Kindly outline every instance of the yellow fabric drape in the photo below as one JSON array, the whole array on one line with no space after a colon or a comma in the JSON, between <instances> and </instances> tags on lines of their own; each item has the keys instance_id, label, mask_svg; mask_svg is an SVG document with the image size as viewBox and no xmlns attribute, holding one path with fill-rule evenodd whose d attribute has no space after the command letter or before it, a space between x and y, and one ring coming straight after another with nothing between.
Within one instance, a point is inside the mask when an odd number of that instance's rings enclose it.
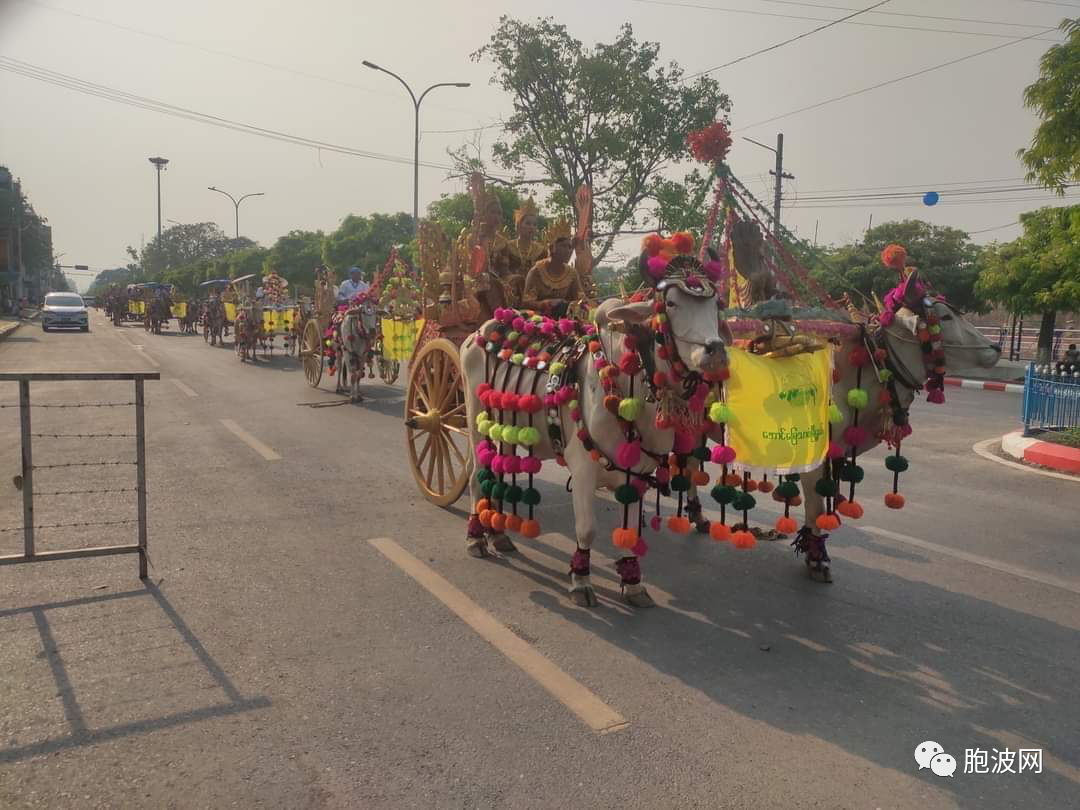
<instances>
[{"instance_id":1,"label":"yellow fabric drape","mask_svg":"<svg viewBox=\"0 0 1080 810\"><path fill-rule=\"evenodd\" d=\"M731 376L725 383L726 402L732 413L732 418L727 427L727 442L736 452L735 469L782 474L807 472L819 466L825 458L828 446L828 411L831 383L831 348L784 358L765 358L731 347L728 351Z\"/></svg>"},{"instance_id":2,"label":"yellow fabric drape","mask_svg":"<svg viewBox=\"0 0 1080 810\"><path fill-rule=\"evenodd\" d=\"M383 341L383 357L388 360L408 361L411 356L417 340L425 323L424 319L418 319L414 321L407 321L385 318L381 322Z\"/></svg>"}]
</instances>

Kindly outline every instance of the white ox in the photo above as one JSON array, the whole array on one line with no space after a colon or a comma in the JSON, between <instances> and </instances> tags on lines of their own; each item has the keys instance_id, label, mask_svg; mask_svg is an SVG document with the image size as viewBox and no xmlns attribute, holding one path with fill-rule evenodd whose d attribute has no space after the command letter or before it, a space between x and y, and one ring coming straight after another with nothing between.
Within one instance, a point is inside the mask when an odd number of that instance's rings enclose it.
<instances>
[{"instance_id":1,"label":"white ox","mask_svg":"<svg viewBox=\"0 0 1080 810\"><path fill-rule=\"evenodd\" d=\"M363 400L359 384L363 377L368 353L375 341L378 327L376 307L372 301L366 300L347 310L342 321L339 334L340 364L338 392L343 392L342 382L347 383L351 402L355 403Z\"/></svg>"},{"instance_id":2,"label":"white ox","mask_svg":"<svg viewBox=\"0 0 1080 810\"><path fill-rule=\"evenodd\" d=\"M664 298L672 336L680 359L692 373L717 373L727 366L726 341L730 344L730 333L720 319L718 301L712 285L702 276L703 285L694 295L680 283L661 283L655 294ZM562 434L565 438L564 457L573 482L573 505L577 549L572 560L570 595L578 605L595 606L598 602L589 576L589 552L596 535L595 492L601 487L614 488L626 480L623 472L610 472L593 460L580 439L565 407L560 408ZM501 362L488 380L488 358L473 334L463 342L462 353L470 442L473 453L480 438L475 417L484 409L476 394L477 385L485 381L502 390L544 391L548 374ZM616 419L603 405L604 393L591 357L587 352L575 364L579 406L590 438L606 459L615 459L624 434ZM617 365L624 350L624 331L640 327L651 338L653 333L645 326L653 313L653 301L636 302L608 301L600 306L596 319L599 339L609 360ZM674 431L655 427L656 403L647 402L636 424L644 451L634 473L651 474L658 465L648 452L664 459L673 447ZM470 481L472 506L467 544L473 556L487 556L489 540L499 552L515 550L507 535L477 528L476 507L481 495L475 469ZM638 558L630 554L617 562L625 600L638 608L654 605L641 580ZM540 459L551 459L555 455L542 414L537 414L542 440L533 450ZM635 395L643 395L646 390L643 370L634 379ZM627 376L619 377L622 396L628 396ZM657 359L657 369L666 372L671 369L668 361ZM487 335L495 321L489 321L478 334Z\"/></svg>"}]
</instances>

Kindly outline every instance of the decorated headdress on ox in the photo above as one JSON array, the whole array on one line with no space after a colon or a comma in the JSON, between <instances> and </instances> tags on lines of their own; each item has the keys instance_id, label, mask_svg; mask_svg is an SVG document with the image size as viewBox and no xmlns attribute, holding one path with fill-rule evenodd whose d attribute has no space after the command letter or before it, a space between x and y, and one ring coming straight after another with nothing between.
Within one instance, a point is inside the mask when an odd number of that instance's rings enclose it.
<instances>
[{"instance_id":1,"label":"decorated headdress on ox","mask_svg":"<svg viewBox=\"0 0 1080 810\"><path fill-rule=\"evenodd\" d=\"M639 272L644 283L660 292L674 285L689 295L699 297L710 297L715 295L715 282L718 277L719 264L711 260L704 265L694 256L695 242L693 235L688 232L676 232L666 239L655 233L647 236L642 243L642 251L639 261Z\"/></svg>"}]
</instances>

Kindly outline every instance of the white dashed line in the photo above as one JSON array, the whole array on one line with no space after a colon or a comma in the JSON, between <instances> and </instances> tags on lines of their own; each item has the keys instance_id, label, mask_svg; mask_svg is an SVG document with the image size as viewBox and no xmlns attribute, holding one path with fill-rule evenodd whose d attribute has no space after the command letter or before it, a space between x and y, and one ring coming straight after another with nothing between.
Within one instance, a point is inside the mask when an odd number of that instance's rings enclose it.
<instances>
[{"instance_id":1,"label":"white dashed line","mask_svg":"<svg viewBox=\"0 0 1080 810\"><path fill-rule=\"evenodd\" d=\"M180 380L175 378L171 378L171 382L175 385L187 396L193 398L199 396L197 392Z\"/></svg>"},{"instance_id":2,"label":"white dashed line","mask_svg":"<svg viewBox=\"0 0 1080 810\"><path fill-rule=\"evenodd\" d=\"M233 420L222 419L220 421L223 426L247 444L266 460L271 461L281 460L282 456L242 428Z\"/></svg>"}]
</instances>

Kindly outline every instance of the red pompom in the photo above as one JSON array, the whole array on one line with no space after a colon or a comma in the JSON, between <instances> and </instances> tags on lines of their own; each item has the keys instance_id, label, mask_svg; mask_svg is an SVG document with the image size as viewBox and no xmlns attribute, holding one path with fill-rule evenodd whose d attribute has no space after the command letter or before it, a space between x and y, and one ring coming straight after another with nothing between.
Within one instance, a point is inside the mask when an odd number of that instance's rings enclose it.
<instances>
[{"instance_id":1,"label":"red pompom","mask_svg":"<svg viewBox=\"0 0 1080 810\"><path fill-rule=\"evenodd\" d=\"M671 241L676 252L680 254L688 254L693 252L695 243L693 235L685 231L672 234Z\"/></svg>"},{"instance_id":2,"label":"red pompom","mask_svg":"<svg viewBox=\"0 0 1080 810\"><path fill-rule=\"evenodd\" d=\"M843 516L853 519L858 519L862 517L864 513L863 507L858 503L852 500L845 500L838 504L836 510Z\"/></svg>"},{"instance_id":3,"label":"red pompom","mask_svg":"<svg viewBox=\"0 0 1080 810\"><path fill-rule=\"evenodd\" d=\"M640 371L641 365L639 356L635 353L628 352L621 357L619 361L619 367L622 372L629 376L634 376Z\"/></svg>"},{"instance_id":4,"label":"red pompom","mask_svg":"<svg viewBox=\"0 0 1080 810\"><path fill-rule=\"evenodd\" d=\"M746 492L752 492L757 491L758 487L758 482L752 479L748 479L744 481L744 488Z\"/></svg>"},{"instance_id":5,"label":"red pompom","mask_svg":"<svg viewBox=\"0 0 1080 810\"><path fill-rule=\"evenodd\" d=\"M540 528L538 521L534 520L525 520L522 524L520 532L525 538L533 539L539 536Z\"/></svg>"},{"instance_id":6,"label":"red pompom","mask_svg":"<svg viewBox=\"0 0 1080 810\"><path fill-rule=\"evenodd\" d=\"M653 383L655 387L660 388L664 387L667 383L667 376L662 372L658 371L653 374Z\"/></svg>"},{"instance_id":7,"label":"red pompom","mask_svg":"<svg viewBox=\"0 0 1080 810\"><path fill-rule=\"evenodd\" d=\"M663 240L657 233L647 235L643 240L642 245L642 250L652 256L657 256L662 248Z\"/></svg>"},{"instance_id":8,"label":"red pompom","mask_svg":"<svg viewBox=\"0 0 1080 810\"><path fill-rule=\"evenodd\" d=\"M849 353L849 362L852 366L859 367L863 367L869 364L870 360L870 354L863 345L858 345Z\"/></svg>"},{"instance_id":9,"label":"red pompom","mask_svg":"<svg viewBox=\"0 0 1080 810\"><path fill-rule=\"evenodd\" d=\"M704 486L708 484L710 480L709 474L699 470L693 472L691 476L692 483L697 486Z\"/></svg>"},{"instance_id":10,"label":"red pompom","mask_svg":"<svg viewBox=\"0 0 1080 810\"><path fill-rule=\"evenodd\" d=\"M834 530L840 526L840 521L835 515L826 513L818 516L816 523L817 527L823 531L829 531Z\"/></svg>"},{"instance_id":11,"label":"red pompom","mask_svg":"<svg viewBox=\"0 0 1080 810\"><path fill-rule=\"evenodd\" d=\"M603 400L603 404L606 410L612 414L617 415L619 410L619 406L621 401L619 397L614 395L606 395Z\"/></svg>"},{"instance_id":12,"label":"red pompom","mask_svg":"<svg viewBox=\"0 0 1080 810\"><path fill-rule=\"evenodd\" d=\"M832 371L832 379L833 383L839 383L841 378L841 374L839 369L835 368Z\"/></svg>"},{"instance_id":13,"label":"red pompom","mask_svg":"<svg viewBox=\"0 0 1080 810\"><path fill-rule=\"evenodd\" d=\"M757 482L757 489L761 492L766 494L774 490L775 486L774 483L766 480L761 480L763 481Z\"/></svg>"},{"instance_id":14,"label":"red pompom","mask_svg":"<svg viewBox=\"0 0 1080 810\"><path fill-rule=\"evenodd\" d=\"M890 244L884 248L881 255L881 259L884 265L898 271L902 271L906 265L907 255L906 249L902 246L897 244Z\"/></svg>"},{"instance_id":15,"label":"red pompom","mask_svg":"<svg viewBox=\"0 0 1080 810\"><path fill-rule=\"evenodd\" d=\"M904 507L905 503L904 496L898 493L887 493L884 500L887 507L891 509L900 509Z\"/></svg>"}]
</instances>

